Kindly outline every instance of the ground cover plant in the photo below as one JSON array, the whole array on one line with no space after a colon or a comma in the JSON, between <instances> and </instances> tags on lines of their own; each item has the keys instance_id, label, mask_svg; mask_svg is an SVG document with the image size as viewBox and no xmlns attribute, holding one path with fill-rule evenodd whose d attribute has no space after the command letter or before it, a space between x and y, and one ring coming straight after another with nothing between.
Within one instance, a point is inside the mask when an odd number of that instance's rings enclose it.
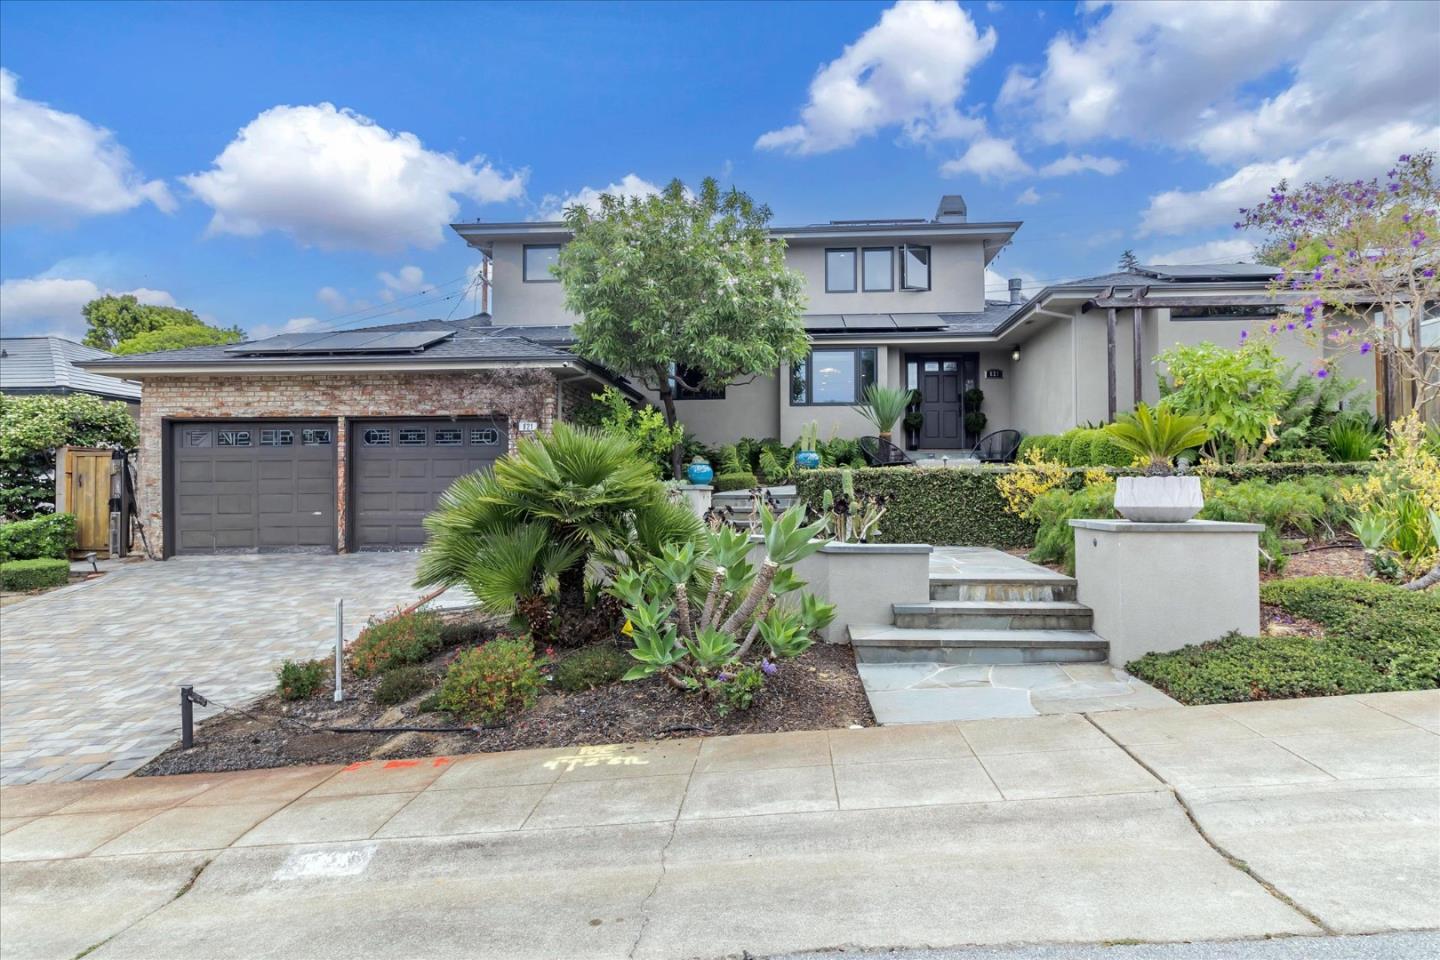
<instances>
[{"instance_id":1,"label":"ground cover plant","mask_svg":"<svg viewBox=\"0 0 1440 960\"><path fill-rule=\"evenodd\" d=\"M1273 580L1261 586L1262 603L1319 625L1319 637L1293 632L1257 637L1233 635L1168 653L1151 653L1126 665L1127 670L1186 704L1195 704L1437 688L1440 684L1440 593L1407 591L1387 584L1330 577Z\"/></svg>"}]
</instances>

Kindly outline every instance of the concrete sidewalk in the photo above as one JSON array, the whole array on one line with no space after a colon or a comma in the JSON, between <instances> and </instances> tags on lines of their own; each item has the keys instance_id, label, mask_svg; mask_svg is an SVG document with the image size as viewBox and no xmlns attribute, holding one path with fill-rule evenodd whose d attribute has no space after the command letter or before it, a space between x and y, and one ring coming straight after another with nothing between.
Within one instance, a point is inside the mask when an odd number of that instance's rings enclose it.
<instances>
[{"instance_id":1,"label":"concrete sidewalk","mask_svg":"<svg viewBox=\"0 0 1440 960\"><path fill-rule=\"evenodd\" d=\"M1209 940L1440 928L1440 691L1238 705L727 738L228 774L16 787L0 791L0 939L6 957L102 958L227 957L703 957L856 947Z\"/></svg>"}]
</instances>

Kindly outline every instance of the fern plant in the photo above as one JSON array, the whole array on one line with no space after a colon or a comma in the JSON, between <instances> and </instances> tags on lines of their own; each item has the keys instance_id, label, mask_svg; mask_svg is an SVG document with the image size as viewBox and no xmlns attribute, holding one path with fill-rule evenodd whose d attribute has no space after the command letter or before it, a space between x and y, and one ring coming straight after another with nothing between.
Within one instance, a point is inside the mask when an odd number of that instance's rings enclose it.
<instances>
[{"instance_id":1,"label":"fern plant","mask_svg":"<svg viewBox=\"0 0 1440 960\"><path fill-rule=\"evenodd\" d=\"M1209 432L1203 427L1203 417L1175 414L1164 406L1152 408L1141 402L1132 413L1121 414L1116 422L1103 428L1112 441L1144 463L1145 472L1150 475L1170 475L1173 471L1175 458L1187 451L1199 447L1209 440Z\"/></svg>"}]
</instances>

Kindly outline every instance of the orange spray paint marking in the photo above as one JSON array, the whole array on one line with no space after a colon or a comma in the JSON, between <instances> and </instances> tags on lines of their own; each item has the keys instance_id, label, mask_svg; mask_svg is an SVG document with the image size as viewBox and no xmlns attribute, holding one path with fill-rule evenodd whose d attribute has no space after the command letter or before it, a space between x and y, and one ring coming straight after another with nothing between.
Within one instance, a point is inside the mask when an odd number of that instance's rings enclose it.
<instances>
[{"instance_id":1,"label":"orange spray paint marking","mask_svg":"<svg viewBox=\"0 0 1440 960\"><path fill-rule=\"evenodd\" d=\"M433 758L432 766L436 767L440 767L454 762L452 758L444 756Z\"/></svg>"},{"instance_id":2,"label":"orange spray paint marking","mask_svg":"<svg viewBox=\"0 0 1440 960\"><path fill-rule=\"evenodd\" d=\"M418 766L421 761L412 759L410 760L393 760L386 762L381 769L389 769L406 768Z\"/></svg>"},{"instance_id":3,"label":"orange spray paint marking","mask_svg":"<svg viewBox=\"0 0 1440 960\"><path fill-rule=\"evenodd\" d=\"M353 772L370 765L371 761L367 760L353 763L344 768L343 772Z\"/></svg>"}]
</instances>

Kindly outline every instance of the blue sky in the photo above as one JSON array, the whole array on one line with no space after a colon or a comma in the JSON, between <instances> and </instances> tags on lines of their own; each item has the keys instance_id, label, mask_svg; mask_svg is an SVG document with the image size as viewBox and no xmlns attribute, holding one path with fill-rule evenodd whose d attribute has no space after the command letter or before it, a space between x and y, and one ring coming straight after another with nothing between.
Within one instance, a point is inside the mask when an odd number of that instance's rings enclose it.
<instances>
[{"instance_id":1,"label":"blue sky","mask_svg":"<svg viewBox=\"0 0 1440 960\"><path fill-rule=\"evenodd\" d=\"M993 265L997 298L1008 275L1038 283L1107 271L1126 247L1146 258L1217 262L1246 256L1245 240L1231 228L1235 210L1281 177L1376 176L1400 153L1440 144L1440 3L1160 3L408 4L0 3L0 311L6 334L82 332L79 304L105 290L193 308L211 321L260 333L469 312L470 304L440 298L465 290L476 257L444 226L450 219L533 220L607 187L640 192L670 180L717 175L772 206L778 224L870 216L930 216L942 192L964 193L973 219L1023 219L1026 225Z\"/></svg>"}]
</instances>

